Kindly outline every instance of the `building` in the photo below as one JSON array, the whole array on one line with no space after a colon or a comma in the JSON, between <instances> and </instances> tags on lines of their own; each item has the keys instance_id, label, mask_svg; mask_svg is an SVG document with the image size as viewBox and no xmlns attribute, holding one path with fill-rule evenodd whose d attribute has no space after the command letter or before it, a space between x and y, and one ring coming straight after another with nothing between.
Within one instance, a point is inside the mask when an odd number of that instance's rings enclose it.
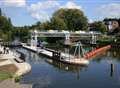
<instances>
[{"instance_id":1,"label":"building","mask_svg":"<svg viewBox=\"0 0 120 88\"><path fill-rule=\"evenodd\" d=\"M108 29L108 34L113 35L119 32L120 32L120 17L119 19L115 18L107 18L103 20Z\"/></svg>"}]
</instances>

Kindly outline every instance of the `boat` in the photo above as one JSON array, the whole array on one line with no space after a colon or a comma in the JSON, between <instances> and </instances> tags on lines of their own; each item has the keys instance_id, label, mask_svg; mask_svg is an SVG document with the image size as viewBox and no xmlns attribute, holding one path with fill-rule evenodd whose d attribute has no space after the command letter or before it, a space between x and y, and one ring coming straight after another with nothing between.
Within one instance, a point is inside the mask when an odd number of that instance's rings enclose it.
<instances>
[{"instance_id":1,"label":"boat","mask_svg":"<svg viewBox=\"0 0 120 88\"><path fill-rule=\"evenodd\" d=\"M84 52L84 49L82 48L82 45L81 42L79 42L75 45L77 47L75 48L74 55L72 57L71 56L69 58L66 58L64 57L64 59L60 60L69 64L76 64L76 65L88 65L89 64L89 60L83 57L85 52ZM78 54L77 54L77 50L78 50ZM77 55L76 54L77 54Z\"/></svg>"}]
</instances>

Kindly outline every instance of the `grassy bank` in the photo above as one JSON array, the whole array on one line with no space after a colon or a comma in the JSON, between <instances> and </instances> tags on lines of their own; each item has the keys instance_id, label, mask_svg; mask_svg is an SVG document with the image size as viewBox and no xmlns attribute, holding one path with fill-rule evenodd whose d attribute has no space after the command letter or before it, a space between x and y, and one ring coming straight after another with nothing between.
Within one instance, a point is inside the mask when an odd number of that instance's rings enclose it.
<instances>
[{"instance_id":1,"label":"grassy bank","mask_svg":"<svg viewBox=\"0 0 120 88\"><path fill-rule=\"evenodd\" d=\"M10 73L6 72L0 72L0 80L9 79L7 78L12 78L14 74L15 73L10 72L12 73L8 72Z\"/></svg>"},{"instance_id":2,"label":"grassy bank","mask_svg":"<svg viewBox=\"0 0 120 88\"><path fill-rule=\"evenodd\" d=\"M7 78L12 78L15 73L17 70L16 66L12 64L8 64L10 65L1 66L0 69L0 80L9 79Z\"/></svg>"}]
</instances>

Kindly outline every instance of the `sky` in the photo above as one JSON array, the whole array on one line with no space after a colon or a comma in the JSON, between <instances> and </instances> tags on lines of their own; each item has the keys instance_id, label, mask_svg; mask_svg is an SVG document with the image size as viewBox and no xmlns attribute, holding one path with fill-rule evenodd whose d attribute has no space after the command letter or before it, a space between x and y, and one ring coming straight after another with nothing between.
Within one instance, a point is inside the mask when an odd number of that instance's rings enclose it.
<instances>
[{"instance_id":1,"label":"sky","mask_svg":"<svg viewBox=\"0 0 120 88\"><path fill-rule=\"evenodd\" d=\"M61 8L67 8L74 9L74 8L82 10L87 17L89 22L98 21L98 20L102 20L107 17L114 18L120 18L120 0L0 0L0 8L2 9L3 15L4 15L11 18L11 20L14 26L22 26L35 24L37 21L44 22L49 21L52 16L53 13L57 10Z\"/></svg>"}]
</instances>

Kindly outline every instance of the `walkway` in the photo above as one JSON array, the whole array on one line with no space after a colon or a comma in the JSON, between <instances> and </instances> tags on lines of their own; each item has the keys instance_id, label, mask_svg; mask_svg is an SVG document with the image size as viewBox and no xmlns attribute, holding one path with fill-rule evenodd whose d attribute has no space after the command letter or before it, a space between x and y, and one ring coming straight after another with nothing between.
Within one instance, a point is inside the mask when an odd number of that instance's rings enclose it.
<instances>
[{"instance_id":1,"label":"walkway","mask_svg":"<svg viewBox=\"0 0 120 88\"><path fill-rule=\"evenodd\" d=\"M5 80L1 82L0 83L0 88L32 88L32 85L28 84L23 84L15 83L13 79L8 79L6 80Z\"/></svg>"},{"instance_id":2,"label":"walkway","mask_svg":"<svg viewBox=\"0 0 120 88\"><path fill-rule=\"evenodd\" d=\"M15 74L15 76L20 76L24 74L29 72L31 70L31 66L27 63L25 62L19 63L14 60L16 59L20 59L19 56L20 55L18 55L10 50L9 49L9 53L7 54L0 54L0 59L5 59L5 61L0 62L0 66L4 66L10 64L14 64L18 69L18 70ZM0 47L0 51L4 52L3 51L3 47ZM7 60L6 61L6 59L7 59Z\"/></svg>"},{"instance_id":3,"label":"walkway","mask_svg":"<svg viewBox=\"0 0 120 88\"><path fill-rule=\"evenodd\" d=\"M2 66L11 64L13 63L9 60L5 60L5 61L0 62L0 66Z\"/></svg>"}]
</instances>

